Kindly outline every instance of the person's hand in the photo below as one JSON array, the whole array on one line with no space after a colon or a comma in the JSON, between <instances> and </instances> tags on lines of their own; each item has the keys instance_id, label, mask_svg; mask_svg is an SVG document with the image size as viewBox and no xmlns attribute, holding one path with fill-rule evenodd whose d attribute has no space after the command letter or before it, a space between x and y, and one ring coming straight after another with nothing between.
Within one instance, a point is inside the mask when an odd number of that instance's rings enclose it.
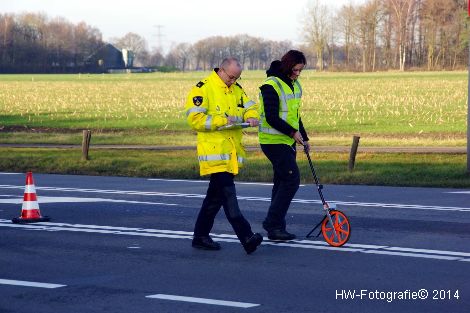
<instances>
[{"instance_id":1,"label":"person's hand","mask_svg":"<svg viewBox=\"0 0 470 313\"><path fill-rule=\"evenodd\" d=\"M234 116L232 116L226 115L227 121L227 125L231 125L234 124L237 120L238 119Z\"/></svg>"},{"instance_id":2,"label":"person's hand","mask_svg":"<svg viewBox=\"0 0 470 313\"><path fill-rule=\"evenodd\" d=\"M255 118L248 118L247 120L246 118L246 123L247 121L250 125L250 127L255 127L259 125L259 120Z\"/></svg>"},{"instance_id":3,"label":"person's hand","mask_svg":"<svg viewBox=\"0 0 470 313\"><path fill-rule=\"evenodd\" d=\"M297 144L304 145L303 138L299 131L296 131L294 134L293 138Z\"/></svg>"}]
</instances>

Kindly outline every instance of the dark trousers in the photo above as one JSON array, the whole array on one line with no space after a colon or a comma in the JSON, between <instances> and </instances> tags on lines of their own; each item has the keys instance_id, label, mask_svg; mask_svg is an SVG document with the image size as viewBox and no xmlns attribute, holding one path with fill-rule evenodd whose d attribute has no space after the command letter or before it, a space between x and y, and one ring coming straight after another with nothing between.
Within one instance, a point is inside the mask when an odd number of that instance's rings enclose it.
<instances>
[{"instance_id":1,"label":"dark trousers","mask_svg":"<svg viewBox=\"0 0 470 313\"><path fill-rule=\"evenodd\" d=\"M234 175L226 172L211 174L209 185L207 192L196 221L194 231L194 237L208 236L213 226L215 217L223 205L225 215L235 232L240 241L243 243L253 235L250 224L248 222L244 217L239 209L234 182Z\"/></svg>"},{"instance_id":2,"label":"dark trousers","mask_svg":"<svg viewBox=\"0 0 470 313\"><path fill-rule=\"evenodd\" d=\"M263 223L263 228L268 231L277 230L286 230L286 223L285 218L291 202L300 185L300 176L298 167L296 161L296 153L295 144L291 146L284 144L261 144L261 148L263 152L271 162L273 167L273 184L271 202L267 215Z\"/></svg>"}]
</instances>

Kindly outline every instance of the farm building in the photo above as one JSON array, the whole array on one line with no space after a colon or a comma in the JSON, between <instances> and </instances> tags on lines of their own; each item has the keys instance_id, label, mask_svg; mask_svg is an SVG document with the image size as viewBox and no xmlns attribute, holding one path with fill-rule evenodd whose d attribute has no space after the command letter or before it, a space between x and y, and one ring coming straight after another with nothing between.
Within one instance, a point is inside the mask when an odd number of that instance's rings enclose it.
<instances>
[{"instance_id":1,"label":"farm building","mask_svg":"<svg viewBox=\"0 0 470 313\"><path fill-rule=\"evenodd\" d=\"M111 44L106 44L98 50L88 58L86 59L85 64L86 70L92 72L102 72L100 73L109 72L115 70L124 70L133 67L134 53L130 50L124 49L120 50Z\"/></svg>"}]
</instances>

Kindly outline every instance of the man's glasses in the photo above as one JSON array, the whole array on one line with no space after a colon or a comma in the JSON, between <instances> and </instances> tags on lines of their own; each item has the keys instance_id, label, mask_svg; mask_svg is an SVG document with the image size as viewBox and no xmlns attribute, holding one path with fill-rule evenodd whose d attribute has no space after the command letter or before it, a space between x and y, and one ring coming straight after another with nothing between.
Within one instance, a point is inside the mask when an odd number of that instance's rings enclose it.
<instances>
[{"instance_id":1,"label":"man's glasses","mask_svg":"<svg viewBox=\"0 0 470 313\"><path fill-rule=\"evenodd\" d=\"M229 80L234 82L242 78L241 77L241 76L236 77L236 76L231 75L228 73L227 72L223 67L222 69L229 79Z\"/></svg>"}]
</instances>

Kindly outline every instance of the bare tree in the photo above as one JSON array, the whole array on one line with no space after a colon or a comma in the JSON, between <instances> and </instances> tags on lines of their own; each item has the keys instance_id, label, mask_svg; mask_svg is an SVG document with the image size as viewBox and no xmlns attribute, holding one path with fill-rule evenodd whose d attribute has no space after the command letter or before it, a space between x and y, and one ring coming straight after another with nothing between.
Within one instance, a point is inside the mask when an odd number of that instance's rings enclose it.
<instances>
[{"instance_id":1,"label":"bare tree","mask_svg":"<svg viewBox=\"0 0 470 313\"><path fill-rule=\"evenodd\" d=\"M115 38L111 40L115 46L121 49L126 49L130 50L134 53L135 57L135 63L138 65L144 65L143 55L148 53L147 42L144 38L139 35L135 33L130 32L121 38Z\"/></svg>"},{"instance_id":2,"label":"bare tree","mask_svg":"<svg viewBox=\"0 0 470 313\"><path fill-rule=\"evenodd\" d=\"M313 0L315 1L309 3L304 21L303 34L307 45L312 47L316 53L317 61L317 66L320 71L322 71L324 66L324 59L323 55L327 44L329 31L329 15L327 7L323 5L320 5L318 0Z\"/></svg>"},{"instance_id":3,"label":"bare tree","mask_svg":"<svg viewBox=\"0 0 470 313\"><path fill-rule=\"evenodd\" d=\"M156 66L158 67L163 65L165 60L165 57L162 55L161 50L162 49L156 48L149 56L148 62L147 65L152 66Z\"/></svg>"},{"instance_id":4,"label":"bare tree","mask_svg":"<svg viewBox=\"0 0 470 313\"><path fill-rule=\"evenodd\" d=\"M397 41L399 61L399 67L400 71L405 71L405 65L408 45L406 40L410 25L410 20L417 0L387 0L389 7L394 14L394 16L396 19L396 25Z\"/></svg>"},{"instance_id":5,"label":"bare tree","mask_svg":"<svg viewBox=\"0 0 470 313\"><path fill-rule=\"evenodd\" d=\"M189 63L193 53L193 50L190 44L186 43L179 43L174 49L176 53L175 54L178 61L178 68L182 70L183 72L187 69L188 63Z\"/></svg>"},{"instance_id":6,"label":"bare tree","mask_svg":"<svg viewBox=\"0 0 470 313\"><path fill-rule=\"evenodd\" d=\"M350 69L351 61L352 57L351 55L353 47L355 44L355 40L356 21L357 23L356 15L357 15L355 7L351 3L342 7L337 15L337 31L341 34L344 53L345 62L346 68Z\"/></svg>"},{"instance_id":7,"label":"bare tree","mask_svg":"<svg viewBox=\"0 0 470 313\"><path fill-rule=\"evenodd\" d=\"M375 71L376 62L377 38L378 28L381 17L380 12L379 0L371 0L358 8L357 15L358 36L361 44L362 56L362 66L363 72L368 71Z\"/></svg>"}]
</instances>

